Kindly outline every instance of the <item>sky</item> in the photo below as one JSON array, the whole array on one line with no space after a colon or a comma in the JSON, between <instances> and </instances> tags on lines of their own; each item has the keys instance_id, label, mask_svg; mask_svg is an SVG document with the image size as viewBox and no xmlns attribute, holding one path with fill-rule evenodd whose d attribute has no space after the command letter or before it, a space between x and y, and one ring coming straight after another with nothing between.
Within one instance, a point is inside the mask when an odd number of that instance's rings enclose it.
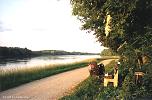
<instances>
[{"instance_id":1,"label":"sky","mask_svg":"<svg viewBox=\"0 0 152 100\"><path fill-rule=\"evenodd\" d=\"M85 32L87 31L84 31L80 30L81 24L81 22L74 16L72 16L72 9L70 4L70 0L0 0L0 46L16 47L20 47L25 48L25 47L34 51L41 50L59 50L72 51L89 52L100 53L103 48L100 44L100 43L96 42L96 37L91 34Z\"/></svg>"}]
</instances>

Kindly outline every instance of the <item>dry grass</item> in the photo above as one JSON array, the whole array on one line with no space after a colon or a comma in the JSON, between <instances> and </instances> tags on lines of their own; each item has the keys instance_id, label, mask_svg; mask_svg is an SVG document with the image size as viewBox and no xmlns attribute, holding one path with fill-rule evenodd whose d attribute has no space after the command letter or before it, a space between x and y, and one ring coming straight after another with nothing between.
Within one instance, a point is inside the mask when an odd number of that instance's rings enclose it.
<instances>
[{"instance_id":1,"label":"dry grass","mask_svg":"<svg viewBox=\"0 0 152 100\"><path fill-rule=\"evenodd\" d=\"M23 68L17 68L9 70L0 70L0 91L1 91L17 86L25 83L30 82L34 80L40 79L46 77L56 74L67 71L74 69L83 67L87 66L90 61L97 61L100 59L85 59L87 60L83 60L78 62L69 63L65 64L53 64L42 66Z\"/></svg>"}]
</instances>

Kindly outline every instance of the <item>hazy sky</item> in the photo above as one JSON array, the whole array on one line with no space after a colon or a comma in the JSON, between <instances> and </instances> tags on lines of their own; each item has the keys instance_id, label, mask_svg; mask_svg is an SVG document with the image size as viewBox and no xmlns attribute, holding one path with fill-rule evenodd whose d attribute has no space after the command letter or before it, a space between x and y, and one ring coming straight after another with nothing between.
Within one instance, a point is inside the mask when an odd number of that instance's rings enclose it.
<instances>
[{"instance_id":1,"label":"hazy sky","mask_svg":"<svg viewBox=\"0 0 152 100\"><path fill-rule=\"evenodd\" d=\"M72 51L93 52L99 52L103 49L102 48L99 43L97 43L95 38L92 34L88 34L83 31L80 30L81 23L77 20L75 16L72 16L70 1L71 0L0 0L0 46L23 47L23 48L27 47L28 49L35 50L53 49L60 50Z\"/></svg>"}]
</instances>

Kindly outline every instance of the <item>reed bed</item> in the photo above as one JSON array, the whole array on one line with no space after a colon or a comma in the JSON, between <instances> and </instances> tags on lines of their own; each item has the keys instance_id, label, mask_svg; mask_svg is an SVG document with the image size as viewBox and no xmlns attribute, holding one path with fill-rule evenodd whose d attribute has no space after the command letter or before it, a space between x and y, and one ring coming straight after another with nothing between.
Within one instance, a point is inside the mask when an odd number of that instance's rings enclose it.
<instances>
[{"instance_id":1,"label":"reed bed","mask_svg":"<svg viewBox=\"0 0 152 100\"><path fill-rule=\"evenodd\" d=\"M3 91L20 85L26 83L36 80L42 79L42 78L57 74L63 72L78 68L84 67L87 66L90 61L99 61L102 59L88 59L81 61L72 63L64 64L53 64L42 66L31 67L30 69L30 67L26 68L17 68L9 70L1 70L0 68L0 91Z\"/></svg>"}]
</instances>

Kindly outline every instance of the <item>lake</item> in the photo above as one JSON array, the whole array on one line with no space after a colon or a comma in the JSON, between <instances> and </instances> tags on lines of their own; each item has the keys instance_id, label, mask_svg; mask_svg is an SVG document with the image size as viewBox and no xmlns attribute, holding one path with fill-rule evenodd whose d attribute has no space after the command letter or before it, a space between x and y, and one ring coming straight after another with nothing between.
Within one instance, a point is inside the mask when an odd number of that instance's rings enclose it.
<instances>
[{"instance_id":1,"label":"lake","mask_svg":"<svg viewBox=\"0 0 152 100\"><path fill-rule=\"evenodd\" d=\"M98 58L101 56L97 55L65 55L55 56L49 55L51 56L43 56L35 57L27 59L14 60L4 61L0 63L0 69L3 70L9 69L20 68L36 67L39 66L43 67L43 66L51 64L65 64L69 63L76 62L87 59L94 58Z\"/></svg>"}]
</instances>

